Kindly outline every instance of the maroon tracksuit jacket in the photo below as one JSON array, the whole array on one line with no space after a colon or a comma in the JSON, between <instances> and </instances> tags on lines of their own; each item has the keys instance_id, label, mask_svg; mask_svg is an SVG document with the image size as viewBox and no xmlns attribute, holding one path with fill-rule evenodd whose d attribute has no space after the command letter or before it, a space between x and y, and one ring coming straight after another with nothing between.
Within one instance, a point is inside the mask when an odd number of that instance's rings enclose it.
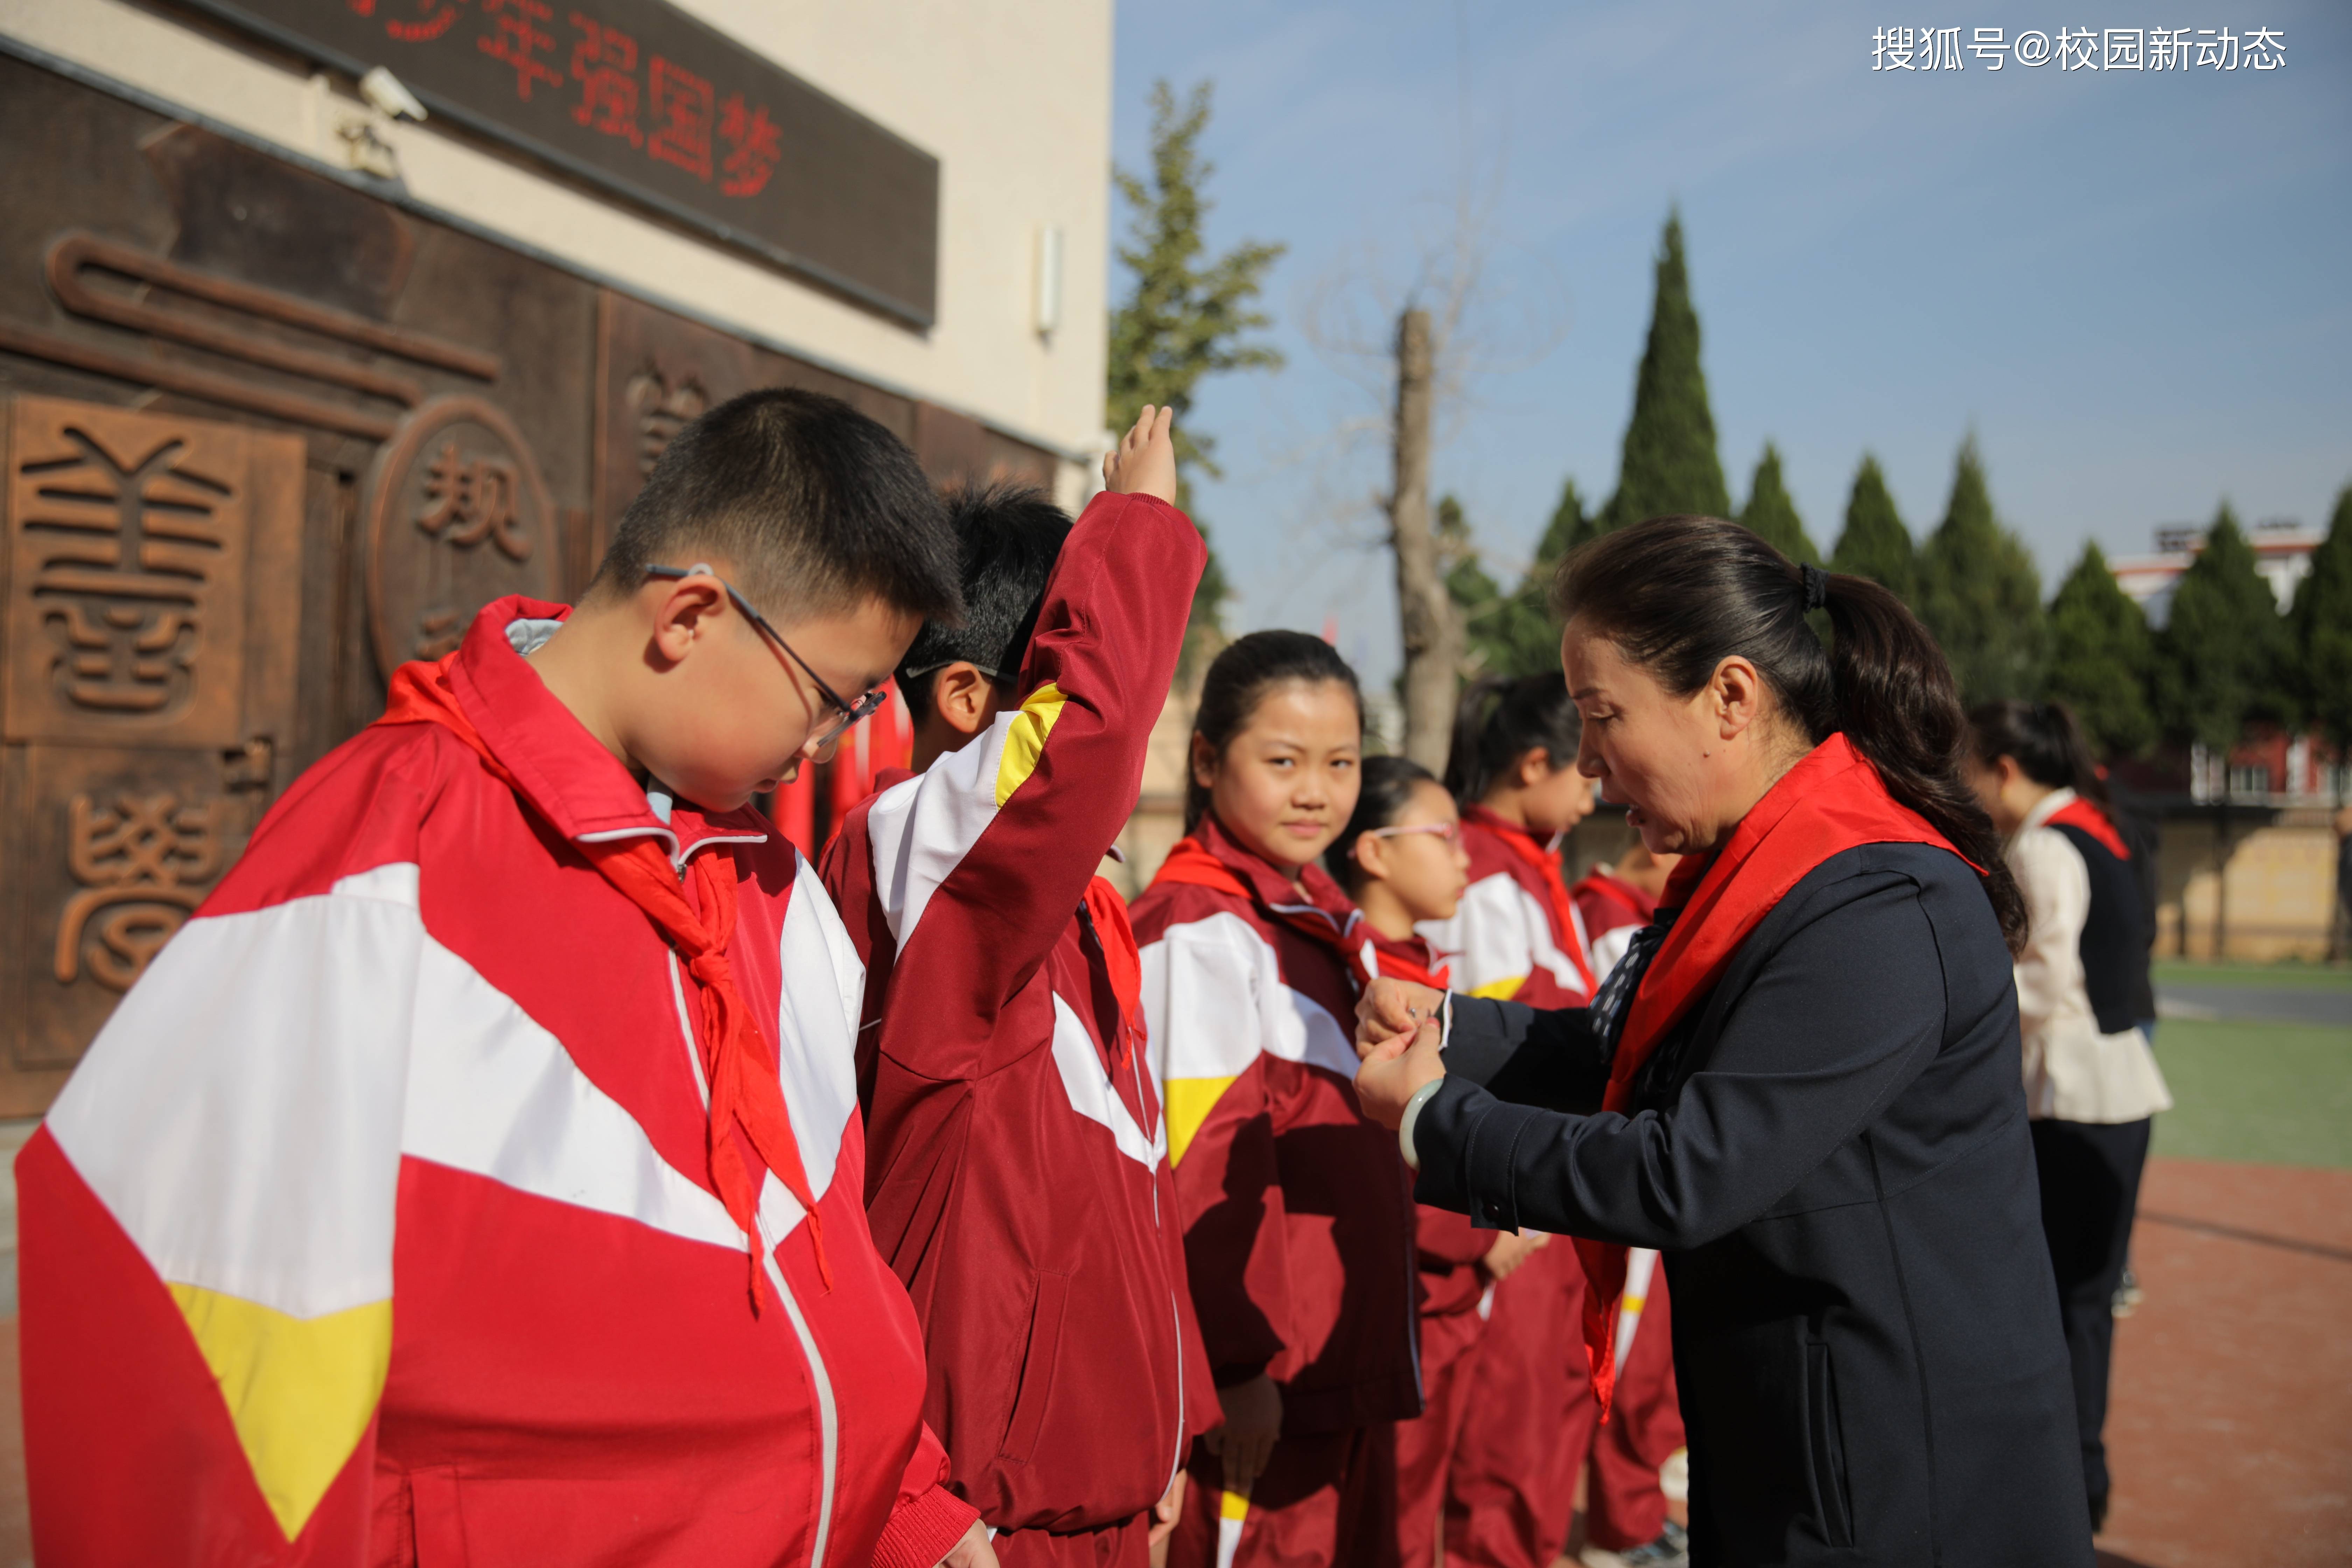
<instances>
[{"instance_id":1,"label":"maroon tracksuit jacket","mask_svg":"<svg viewBox=\"0 0 2352 1568\"><path fill-rule=\"evenodd\" d=\"M1150 498L1104 494L1070 534L1049 584L1018 688L1025 700L967 745L857 805L824 853L824 878L870 972L857 1062L868 1127L867 1200L873 1237L914 1298L929 1361L926 1415L950 1450L952 1484L997 1531L1111 1532L1134 1539L1100 1543L1113 1560L1140 1552L1141 1516L1169 1487L1190 1438L1219 1418L1191 1306L1160 1103L1142 1051L1122 1042L1122 1012L1102 947L1126 939L1081 910L1097 868L1135 805L1149 732L1170 687L1204 550L1184 514ZM999 1539L1008 1563L1051 1556L1055 1542Z\"/></svg>"}]
</instances>

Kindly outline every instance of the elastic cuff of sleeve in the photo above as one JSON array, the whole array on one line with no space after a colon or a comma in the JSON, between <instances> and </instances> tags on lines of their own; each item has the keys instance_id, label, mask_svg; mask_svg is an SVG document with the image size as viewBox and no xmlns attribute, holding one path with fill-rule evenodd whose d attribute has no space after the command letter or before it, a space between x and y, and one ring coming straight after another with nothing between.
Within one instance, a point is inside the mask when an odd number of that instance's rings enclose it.
<instances>
[{"instance_id":1,"label":"elastic cuff of sleeve","mask_svg":"<svg viewBox=\"0 0 2352 1568\"><path fill-rule=\"evenodd\" d=\"M874 1568L934 1568L979 1518L978 1511L943 1487L935 1487L900 1506L892 1513L876 1544L871 1560Z\"/></svg>"},{"instance_id":2,"label":"elastic cuff of sleeve","mask_svg":"<svg viewBox=\"0 0 2352 1568\"><path fill-rule=\"evenodd\" d=\"M1407 1100L1399 1127L1399 1141L1403 1158L1409 1168L1418 1172L1421 1164L1413 1139L1414 1130L1422 1110L1444 1086L1445 1079L1442 1077L1423 1085Z\"/></svg>"}]
</instances>

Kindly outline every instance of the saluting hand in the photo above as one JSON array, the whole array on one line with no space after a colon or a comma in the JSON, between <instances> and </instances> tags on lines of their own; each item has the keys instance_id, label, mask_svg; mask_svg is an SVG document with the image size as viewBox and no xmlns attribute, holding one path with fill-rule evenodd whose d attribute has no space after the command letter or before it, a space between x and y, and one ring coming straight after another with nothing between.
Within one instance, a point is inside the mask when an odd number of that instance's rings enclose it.
<instances>
[{"instance_id":1,"label":"saluting hand","mask_svg":"<svg viewBox=\"0 0 2352 1568\"><path fill-rule=\"evenodd\" d=\"M1114 493L1150 495L1173 506L1177 493L1177 466L1172 437L1173 408L1143 405L1132 428L1103 459L1102 469L1107 489Z\"/></svg>"}]
</instances>

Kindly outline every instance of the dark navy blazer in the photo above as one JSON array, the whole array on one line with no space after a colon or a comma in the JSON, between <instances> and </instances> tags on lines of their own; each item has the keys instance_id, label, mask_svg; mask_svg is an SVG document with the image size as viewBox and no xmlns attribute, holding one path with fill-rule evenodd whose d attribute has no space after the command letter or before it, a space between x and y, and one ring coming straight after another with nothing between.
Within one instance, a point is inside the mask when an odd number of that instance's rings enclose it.
<instances>
[{"instance_id":1,"label":"dark navy blazer","mask_svg":"<svg viewBox=\"0 0 2352 1568\"><path fill-rule=\"evenodd\" d=\"M1417 1119L1418 1199L1498 1227L1524 1226L1661 1249L1672 1285L1675 1363L1691 1454L1693 1562L1703 1564L1826 1563L2088 1568L2093 1560L2068 1369L2027 1126L2011 962L1976 874L1952 854L1921 845L1874 845L1840 853L1811 872L1768 914L1643 1068L1631 1116L1598 1110L1608 1070L1585 1015L1456 996L1446 1053L1449 1079Z\"/></svg>"}]
</instances>

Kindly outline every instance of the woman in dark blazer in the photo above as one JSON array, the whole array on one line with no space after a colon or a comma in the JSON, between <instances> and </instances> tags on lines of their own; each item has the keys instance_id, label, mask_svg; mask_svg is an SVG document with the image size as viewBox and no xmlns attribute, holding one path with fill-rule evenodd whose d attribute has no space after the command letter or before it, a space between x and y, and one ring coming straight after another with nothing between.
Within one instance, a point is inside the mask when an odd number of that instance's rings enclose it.
<instances>
[{"instance_id":1,"label":"woman in dark blazer","mask_svg":"<svg viewBox=\"0 0 2352 1568\"><path fill-rule=\"evenodd\" d=\"M1585 719L1581 762L1655 853L1684 855L1657 914L1590 1008L1543 1012L1381 981L1360 1011L1360 1094L1369 1113L1400 1129L1421 1202L1575 1237L1592 1289L1584 1329L1601 1390L1626 1247L1661 1249L1672 1281L1675 1365L1692 1456L1692 1561L1704 1564L1832 1563L1984 1568L2091 1564L2090 1523L2075 1455L2074 1401L2041 1215L2020 1068L2011 954L2024 919L1994 831L1960 773L1968 731L1942 654L1898 601L1873 583L1793 565L1749 532L1717 520L1668 517L1613 533L1570 558L1556 593L1568 680ZM1826 608L1835 641L1826 652L1805 617Z\"/></svg>"}]
</instances>

